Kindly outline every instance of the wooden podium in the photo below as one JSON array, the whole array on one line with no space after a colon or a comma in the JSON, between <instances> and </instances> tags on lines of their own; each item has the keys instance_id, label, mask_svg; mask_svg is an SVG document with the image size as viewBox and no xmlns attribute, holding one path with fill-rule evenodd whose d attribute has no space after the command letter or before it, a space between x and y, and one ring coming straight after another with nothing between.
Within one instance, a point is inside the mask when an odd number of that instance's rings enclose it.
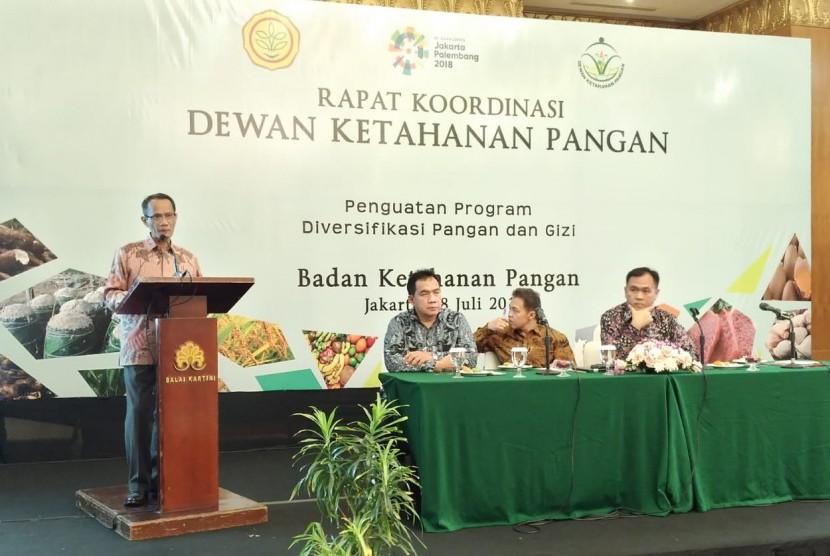
<instances>
[{"instance_id":1,"label":"wooden podium","mask_svg":"<svg viewBox=\"0 0 830 556\"><path fill-rule=\"evenodd\" d=\"M76 493L76 505L129 540L146 539L267 522L267 507L219 488L218 479L218 354L216 321L207 313L226 313L255 282L250 278L141 278L133 284L117 311L121 314L143 314L154 318L157 342L157 378L159 465L159 505L129 509L122 507L128 486L81 490Z\"/></svg>"}]
</instances>

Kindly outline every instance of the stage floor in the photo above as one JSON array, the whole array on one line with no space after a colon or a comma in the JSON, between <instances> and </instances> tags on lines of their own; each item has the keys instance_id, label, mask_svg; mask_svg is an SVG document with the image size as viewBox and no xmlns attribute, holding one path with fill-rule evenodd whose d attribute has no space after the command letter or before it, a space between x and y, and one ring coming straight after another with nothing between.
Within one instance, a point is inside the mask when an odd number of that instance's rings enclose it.
<instances>
[{"instance_id":1,"label":"stage floor","mask_svg":"<svg viewBox=\"0 0 830 556\"><path fill-rule=\"evenodd\" d=\"M115 554L156 556L160 553L214 555L238 554L252 555L299 554L299 549L288 550L292 537L303 531L308 522L318 518L317 506L311 501L287 501L299 474L291 465L292 448L220 454L220 486L268 506L269 522L259 525L146 541L128 541L74 507L76 490L120 484L127 470L123 459L91 460L50 463L0 465L0 553L4 556L70 554L90 556ZM672 515L665 517L624 517L553 522L540 526L537 533L517 532L511 527L476 528L452 533L419 534L426 547L417 553L442 556L597 555L710 554L730 555L745 554L795 555L830 554L830 501L803 502Z\"/></svg>"}]
</instances>

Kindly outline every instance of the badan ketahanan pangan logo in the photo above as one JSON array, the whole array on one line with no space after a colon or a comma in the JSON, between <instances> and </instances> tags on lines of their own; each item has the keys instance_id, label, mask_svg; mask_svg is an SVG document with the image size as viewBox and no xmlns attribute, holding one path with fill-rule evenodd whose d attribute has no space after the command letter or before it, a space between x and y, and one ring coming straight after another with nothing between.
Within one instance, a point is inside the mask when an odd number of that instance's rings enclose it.
<instances>
[{"instance_id":1,"label":"badan ketahanan pangan logo","mask_svg":"<svg viewBox=\"0 0 830 556\"><path fill-rule=\"evenodd\" d=\"M622 76L625 66L620 56L613 47L600 37L598 41L590 45L581 56L578 62L579 71L585 80L594 87L605 88L614 85Z\"/></svg>"},{"instance_id":2,"label":"badan ketahanan pangan logo","mask_svg":"<svg viewBox=\"0 0 830 556\"><path fill-rule=\"evenodd\" d=\"M253 63L261 67L271 70L286 68L292 64L299 51L300 38L299 31L289 18L273 10L269 10L254 15L243 27L243 42L244 48Z\"/></svg>"},{"instance_id":3,"label":"badan ketahanan pangan logo","mask_svg":"<svg viewBox=\"0 0 830 556\"><path fill-rule=\"evenodd\" d=\"M412 27L407 27L402 30L397 30L392 34L389 49L392 53L394 58L393 63L393 67L400 69L404 75L411 75L414 69L422 69L425 65L425 61L428 57L428 51L426 48L426 38Z\"/></svg>"}]
</instances>

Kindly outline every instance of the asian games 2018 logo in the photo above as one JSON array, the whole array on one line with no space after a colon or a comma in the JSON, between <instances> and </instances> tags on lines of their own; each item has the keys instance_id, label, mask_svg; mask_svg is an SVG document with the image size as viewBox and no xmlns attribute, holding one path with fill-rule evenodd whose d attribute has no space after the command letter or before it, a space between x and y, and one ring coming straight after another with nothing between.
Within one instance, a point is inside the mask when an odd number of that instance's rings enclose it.
<instances>
[{"instance_id":1,"label":"asian games 2018 logo","mask_svg":"<svg viewBox=\"0 0 830 556\"><path fill-rule=\"evenodd\" d=\"M590 84L599 88L606 88L615 84L622 76L625 65L620 56L613 47L600 37L598 41L590 45L581 56L578 65L582 77Z\"/></svg>"},{"instance_id":2,"label":"asian games 2018 logo","mask_svg":"<svg viewBox=\"0 0 830 556\"><path fill-rule=\"evenodd\" d=\"M397 30L392 34L389 46L389 49L394 55L393 67L400 68L404 75L411 75L413 70L424 68L424 61L428 56L428 51L425 47L426 40L424 36L416 31L413 27L407 27L402 30Z\"/></svg>"}]
</instances>

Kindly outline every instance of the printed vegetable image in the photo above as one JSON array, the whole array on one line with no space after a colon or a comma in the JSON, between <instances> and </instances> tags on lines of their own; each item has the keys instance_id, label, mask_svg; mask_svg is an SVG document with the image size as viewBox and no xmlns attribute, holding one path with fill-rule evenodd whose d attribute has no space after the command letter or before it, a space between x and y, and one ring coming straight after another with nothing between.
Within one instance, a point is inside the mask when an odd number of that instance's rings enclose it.
<instances>
[{"instance_id":1,"label":"printed vegetable image","mask_svg":"<svg viewBox=\"0 0 830 556\"><path fill-rule=\"evenodd\" d=\"M309 331L303 331L304 335L328 389L337 389L346 385L376 340L376 337L329 332Z\"/></svg>"},{"instance_id":2,"label":"printed vegetable image","mask_svg":"<svg viewBox=\"0 0 830 556\"><path fill-rule=\"evenodd\" d=\"M126 391L123 376L123 368L115 368L111 369L83 370L78 372L98 397L121 396L125 395Z\"/></svg>"},{"instance_id":3,"label":"printed vegetable image","mask_svg":"<svg viewBox=\"0 0 830 556\"><path fill-rule=\"evenodd\" d=\"M246 317L230 314L213 315L217 318L218 334L218 349L219 353L243 367L249 367L294 359L281 328L273 323L250 319Z\"/></svg>"},{"instance_id":4,"label":"printed vegetable image","mask_svg":"<svg viewBox=\"0 0 830 556\"><path fill-rule=\"evenodd\" d=\"M13 219L0 224L0 281L40 265L56 258L54 254L49 250L16 219Z\"/></svg>"},{"instance_id":5,"label":"printed vegetable image","mask_svg":"<svg viewBox=\"0 0 830 556\"><path fill-rule=\"evenodd\" d=\"M754 342L756 329L750 318L720 298L712 308L700 317L700 326L694 324L689 330L689 335L700 354L700 330L702 326L705 341L706 352L705 357L706 362L726 361L751 355Z\"/></svg>"}]
</instances>

